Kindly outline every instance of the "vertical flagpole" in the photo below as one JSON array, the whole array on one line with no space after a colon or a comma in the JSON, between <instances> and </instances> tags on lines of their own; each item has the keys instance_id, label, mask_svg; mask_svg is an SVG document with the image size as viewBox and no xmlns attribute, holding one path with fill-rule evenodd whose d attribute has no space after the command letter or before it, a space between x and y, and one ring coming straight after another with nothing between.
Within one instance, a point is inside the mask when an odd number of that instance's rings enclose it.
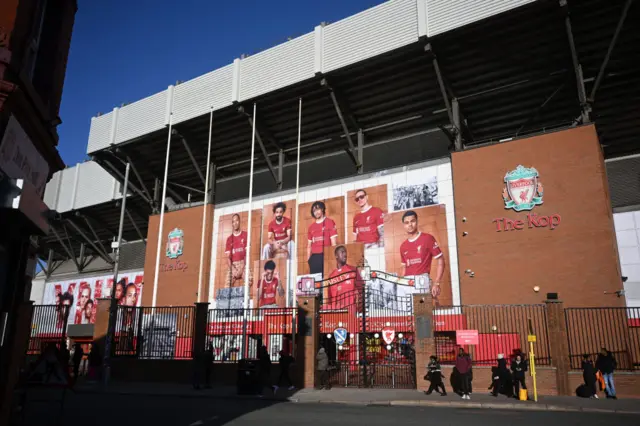
<instances>
[{"instance_id":1,"label":"vertical flagpole","mask_svg":"<svg viewBox=\"0 0 640 426\"><path fill-rule=\"evenodd\" d=\"M249 190L249 198L248 203L249 207L247 225L247 246L245 254L244 298L243 305L243 329L242 352L244 358L248 357L248 350L247 327L248 322L247 315L249 307L249 274L251 273L250 266L252 223L252 203L253 181L255 147L256 127L256 103L254 103L253 108L252 138L251 143L250 171Z\"/></svg>"},{"instance_id":2,"label":"vertical flagpole","mask_svg":"<svg viewBox=\"0 0 640 426\"><path fill-rule=\"evenodd\" d=\"M201 301L202 288L204 264L205 239L206 233L207 211L208 211L207 207L209 202L209 190L210 168L211 145L212 141L212 131L213 109L211 107L210 118L209 136L208 143L205 188L205 195L203 207L202 232L201 235L200 261L198 281L198 285L197 302L200 303Z\"/></svg>"},{"instance_id":3,"label":"vertical flagpole","mask_svg":"<svg viewBox=\"0 0 640 426\"><path fill-rule=\"evenodd\" d=\"M245 257L245 274L244 285L245 289L244 296L244 308L249 309L249 285L250 263L252 224L252 196L254 175L254 160L255 150L256 128L255 124L256 122L256 105L254 102L253 109L252 136L251 147L250 175L249 186L249 193L248 202L249 206L247 228L247 251Z\"/></svg>"},{"instance_id":4,"label":"vertical flagpole","mask_svg":"<svg viewBox=\"0 0 640 426\"><path fill-rule=\"evenodd\" d=\"M302 243L299 239L298 231L299 227L299 220L300 216L299 211L299 194L300 172L300 162L301 140L302 109L302 98L299 98L298 134L297 147L296 176L296 189L295 210L298 217L295 221L295 227L294 238L296 238L296 247L300 248ZM293 292L294 297L293 304L293 308L297 307L297 286L298 264L297 252L296 254L296 260L292 266L294 287Z\"/></svg>"},{"instance_id":5,"label":"vertical flagpole","mask_svg":"<svg viewBox=\"0 0 640 426\"><path fill-rule=\"evenodd\" d=\"M165 203L168 180L168 172L172 131L172 112L169 115L169 122L167 144L165 164L164 174L164 178L161 201L161 207L158 231L156 257L153 287L152 307L156 307L159 272L159 266L161 250L162 249L164 216L165 210Z\"/></svg>"}]
</instances>

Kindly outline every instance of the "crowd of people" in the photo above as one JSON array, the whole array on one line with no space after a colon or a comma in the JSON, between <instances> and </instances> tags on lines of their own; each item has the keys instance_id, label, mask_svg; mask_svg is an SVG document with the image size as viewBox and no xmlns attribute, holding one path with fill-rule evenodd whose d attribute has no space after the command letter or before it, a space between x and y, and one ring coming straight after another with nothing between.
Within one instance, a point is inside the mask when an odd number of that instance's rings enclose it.
<instances>
[{"instance_id":1,"label":"crowd of people","mask_svg":"<svg viewBox=\"0 0 640 426\"><path fill-rule=\"evenodd\" d=\"M497 354L496 365L491 367L491 383L488 389L491 395L496 397L500 394L522 400L528 400L526 380L526 374L529 370L529 363L525 356L520 350L516 350L510 361L502 354ZM617 399L614 380L614 372L617 367L617 363L612 353L603 347L594 364L590 355L586 354L583 357L582 366L584 383L576 389L576 395L580 397L598 399L598 390L603 391L608 399ZM472 361L470 355L460 348L451 377L451 384L455 393L465 399L471 399L473 374ZM431 355L427 373L423 378L431 383L425 394L430 395L435 391L443 396L447 395L441 364L436 355Z\"/></svg>"}]
</instances>

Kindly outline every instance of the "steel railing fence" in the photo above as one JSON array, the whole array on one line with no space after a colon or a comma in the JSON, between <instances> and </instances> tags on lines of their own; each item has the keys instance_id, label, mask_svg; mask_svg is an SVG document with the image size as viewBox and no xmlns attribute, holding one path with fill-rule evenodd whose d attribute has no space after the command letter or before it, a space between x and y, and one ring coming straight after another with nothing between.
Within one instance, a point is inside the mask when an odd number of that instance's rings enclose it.
<instances>
[{"instance_id":1,"label":"steel railing fence","mask_svg":"<svg viewBox=\"0 0 640 426\"><path fill-rule=\"evenodd\" d=\"M27 354L32 355L39 355L47 345L53 343L57 345L66 340L66 335L69 313L69 306L65 307L61 305L34 305L31 320L31 330Z\"/></svg>"},{"instance_id":2,"label":"steel railing fence","mask_svg":"<svg viewBox=\"0 0 640 426\"><path fill-rule=\"evenodd\" d=\"M478 344L465 346L465 350L469 352L475 365L494 365L499 354L503 354L505 358L510 359L518 349L528 356L529 350L528 336L530 322L537 340L534 349L537 365L550 365L551 361L546 312L546 305L464 305L458 306L440 307L434 310L434 332L436 353L442 364L454 364L459 346L456 341L456 330L477 330L479 339Z\"/></svg>"},{"instance_id":3,"label":"steel railing fence","mask_svg":"<svg viewBox=\"0 0 640 426\"><path fill-rule=\"evenodd\" d=\"M114 344L114 356L133 356L144 359L191 359L194 333L195 311L195 306L163 307L136 307L118 306L115 329Z\"/></svg>"},{"instance_id":4,"label":"steel railing fence","mask_svg":"<svg viewBox=\"0 0 640 426\"><path fill-rule=\"evenodd\" d=\"M631 371L640 369L640 308L610 307L594 308L565 308L565 315L570 363L571 369L580 369L584 354L590 354L594 363L600 350L604 347L613 354L617 362L617 369Z\"/></svg>"},{"instance_id":5,"label":"steel railing fence","mask_svg":"<svg viewBox=\"0 0 640 426\"><path fill-rule=\"evenodd\" d=\"M262 345L266 346L272 361L277 361L281 350L293 355L293 344L296 332L296 308L263 308L261 309L211 309L208 314L207 335L207 345L213 345L214 353L214 360L218 362L236 362L245 357L254 358L258 357L258 348ZM246 336L247 346L245 350L242 343Z\"/></svg>"}]
</instances>

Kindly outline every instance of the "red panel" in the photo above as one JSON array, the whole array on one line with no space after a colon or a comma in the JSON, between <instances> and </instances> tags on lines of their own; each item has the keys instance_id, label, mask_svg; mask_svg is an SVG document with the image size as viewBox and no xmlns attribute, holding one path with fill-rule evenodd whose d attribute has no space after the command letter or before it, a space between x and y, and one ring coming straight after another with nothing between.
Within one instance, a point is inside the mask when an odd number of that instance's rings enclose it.
<instances>
[{"instance_id":1,"label":"red panel","mask_svg":"<svg viewBox=\"0 0 640 426\"><path fill-rule=\"evenodd\" d=\"M477 346L475 346L474 360L474 364L479 364L492 365L496 363L498 354L504 354L505 357L509 357L513 352L514 350L522 348L519 334L515 333L511 333L509 334L479 334L479 342Z\"/></svg>"}]
</instances>

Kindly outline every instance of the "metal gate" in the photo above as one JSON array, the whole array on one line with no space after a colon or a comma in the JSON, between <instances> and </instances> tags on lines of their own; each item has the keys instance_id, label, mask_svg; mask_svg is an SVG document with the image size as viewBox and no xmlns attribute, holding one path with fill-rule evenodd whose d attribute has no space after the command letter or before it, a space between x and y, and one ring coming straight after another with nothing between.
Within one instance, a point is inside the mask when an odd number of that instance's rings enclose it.
<instances>
[{"instance_id":1,"label":"metal gate","mask_svg":"<svg viewBox=\"0 0 640 426\"><path fill-rule=\"evenodd\" d=\"M330 362L329 379L331 386L346 387L412 389L416 388L414 337L413 304L412 295L414 288L386 279L386 274L373 272L369 280L359 280L356 271L350 271L317 284L321 300L319 316L320 345L327 351Z\"/></svg>"}]
</instances>

